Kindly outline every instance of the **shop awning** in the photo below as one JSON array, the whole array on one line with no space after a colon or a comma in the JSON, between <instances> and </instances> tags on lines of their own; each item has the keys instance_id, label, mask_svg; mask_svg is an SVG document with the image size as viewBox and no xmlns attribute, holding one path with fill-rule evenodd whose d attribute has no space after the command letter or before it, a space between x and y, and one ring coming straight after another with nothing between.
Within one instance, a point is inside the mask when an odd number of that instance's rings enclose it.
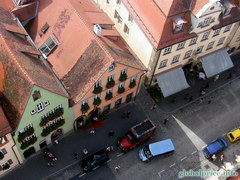
<instances>
[{"instance_id":1,"label":"shop awning","mask_svg":"<svg viewBox=\"0 0 240 180\"><path fill-rule=\"evenodd\" d=\"M185 75L181 67L175 69L164 73L156 76L157 81L159 86L160 87L164 97L166 97L176 93L185 89L189 87L189 86L186 80Z\"/></svg>"},{"instance_id":2,"label":"shop awning","mask_svg":"<svg viewBox=\"0 0 240 180\"><path fill-rule=\"evenodd\" d=\"M219 51L218 51L202 58L201 60L203 69L204 69L205 73L208 78L218 74L224 71L233 67L233 65L232 61L227 52L226 49L224 49Z\"/></svg>"}]
</instances>

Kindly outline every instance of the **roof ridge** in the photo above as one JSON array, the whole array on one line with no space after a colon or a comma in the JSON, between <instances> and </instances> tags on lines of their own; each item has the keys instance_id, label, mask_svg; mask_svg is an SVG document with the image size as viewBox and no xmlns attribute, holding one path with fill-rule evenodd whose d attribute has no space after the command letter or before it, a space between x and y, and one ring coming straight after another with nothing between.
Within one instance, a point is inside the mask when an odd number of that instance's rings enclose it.
<instances>
[{"instance_id":1,"label":"roof ridge","mask_svg":"<svg viewBox=\"0 0 240 180\"><path fill-rule=\"evenodd\" d=\"M33 84L34 84L34 81L33 80L26 72L21 66L17 60L15 56L12 52L12 51L7 44L5 39L2 34L2 32L0 32L0 36L2 39L5 45L8 52L12 57L15 62L15 63L23 74L28 80L29 81Z\"/></svg>"}]
</instances>

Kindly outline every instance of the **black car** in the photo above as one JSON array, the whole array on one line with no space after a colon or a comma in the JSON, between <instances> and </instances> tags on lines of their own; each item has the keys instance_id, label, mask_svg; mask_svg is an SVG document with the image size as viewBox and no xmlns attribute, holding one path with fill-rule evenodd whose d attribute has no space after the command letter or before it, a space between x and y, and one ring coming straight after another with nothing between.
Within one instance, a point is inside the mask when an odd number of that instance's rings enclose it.
<instances>
[{"instance_id":1,"label":"black car","mask_svg":"<svg viewBox=\"0 0 240 180\"><path fill-rule=\"evenodd\" d=\"M102 150L82 160L82 167L85 172L88 171L89 171L98 166L104 163L109 160L109 158L107 152L104 150Z\"/></svg>"}]
</instances>

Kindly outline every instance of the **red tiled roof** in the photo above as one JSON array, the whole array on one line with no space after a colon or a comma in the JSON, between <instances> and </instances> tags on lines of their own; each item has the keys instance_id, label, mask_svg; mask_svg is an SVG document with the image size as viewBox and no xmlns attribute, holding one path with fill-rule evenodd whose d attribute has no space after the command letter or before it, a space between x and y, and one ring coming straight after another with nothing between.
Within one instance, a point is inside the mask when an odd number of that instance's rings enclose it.
<instances>
[{"instance_id":1,"label":"red tiled roof","mask_svg":"<svg viewBox=\"0 0 240 180\"><path fill-rule=\"evenodd\" d=\"M103 36L107 36L105 37L111 36L109 37L114 36L120 36L120 34L115 30L109 29L111 30L107 29L102 29L101 34Z\"/></svg>"},{"instance_id":2,"label":"red tiled roof","mask_svg":"<svg viewBox=\"0 0 240 180\"><path fill-rule=\"evenodd\" d=\"M11 132L12 132L12 130L6 117L0 104L0 137L1 137Z\"/></svg>"},{"instance_id":3,"label":"red tiled roof","mask_svg":"<svg viewBox=\"0 0 240 180\"><path fill-rule=\"evenodd\" d=\"M0 7L8 11L11 11L15 6L13 2L14 1L8 0L1 0Z\"/></svg>"},{"instance_id":4,"label":"red tiled roof","mask_svg":"<svg viewBox=\"0 0 240 180\"><path fill-rule=\"evenodd\" d=\"M186 38L189 34L187 28L191 26L190 13L190 8L191 0L145 0L141 1L137 0L123 0L123 2L130 12L134 17L138 24L144 32L153 46L157 49L163 47L173 40L172 39L181 41L183 36ZM175 34L173 32L173 26L172 28L173 21L168 19L172 19L176 15L180 15L187 20L188 23L186 24L183 32Z\"/></svg>"},{"instance_id":5,"label":"red tiled roof","mask_svg":"<svg viewBox=\"0 0 240 180\"><path fill-rule=\"evenodd\" d=\"M27 40L20 38L12 33L8 32L3 24L8 24L16 28L18 27L11 14L4 9L0 8L0 12L1 16L0 21L0 61L3 67L4 72L3 87L3 107L7 117L13 127L16 127L21 118L23 111L24 113L26 103L27 103L33 86L36 85L50 91L60 95L65 96L65 94L59 85L54 78L50 69L46 67L42 61L26 55L20 51L28 52L30 48L29 49L30 44Z\"/></svg>"},{"instance_id":6,"label":"red tiled roof","mask_svg":"<svg viewBox=\"0 0 240 180\"><path fill-rule=\"evenodd\" d=\"M59 44L48 56L48 61L52 64L54 72L55 72L71 96L71 98L75 103L81 100L83 97L94 84L103 74L114 61L114 58L100 39L93 33L93 23L99 24L103 23L109 25L113 24L108 18L95 4L88 0L67 0L63 1L55 0L47 0L43 1L40 1L38 15L29 30L31 36L39 48L43 44L50 35L54 34ZM49 24L49 28L46 33L40 37L38 34L41 28L46 22ZM105 17L100 20L100 17Z\"/></svg>"},{"instance_id":7,"label":"red tiled roof","mask_svg":"<svg viewBox=\"0 0 240 180\"><path fill-rule=\"evenodd\" d=\"M21 22L27 20L28 20L35 17L37 12L39 2L37 1L33 1L35 2L30 3L14 8L11 12L18 17L18 18Z\"/></svg>"},{"instance_id":8,"label":"red tiled roof","mask_svg":"<svg viewBox=\"0 0 240 180\"><path fill-rule=\"evenodd\" d=\"M14 33L18 33L24 35L28 36L26 35L29 35L21 28L8 24L2 23L2 24L5 28L6 30Z\"/></svg>"}]
</instances>

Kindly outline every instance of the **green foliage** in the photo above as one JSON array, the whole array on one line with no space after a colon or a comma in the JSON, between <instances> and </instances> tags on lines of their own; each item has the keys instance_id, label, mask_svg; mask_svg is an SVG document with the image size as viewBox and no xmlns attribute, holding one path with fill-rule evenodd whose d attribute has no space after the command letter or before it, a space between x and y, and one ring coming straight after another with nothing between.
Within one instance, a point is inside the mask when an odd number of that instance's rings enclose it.
<instances>
[{"instance_id":1,"label":"green foliage","mask_svg":"<svg viewBox=\"0 0 240 180\"><path fill-rule=\"evenodd\" d=\"M136 80L134 80L130 82L129 87L130 88L132 88L136 86Z\"/></svg>"},{"instance_id":2,"label":"green foliage","mask_svg":"<svg viewBox=\"0 0 240 180\"><path fill-rule=\"evenodd\" d=\"M51 113L46 117L44 117L41 121L39 125L41 126L45 126L48 122L57 118L63 115L64 112L62 107L59 108L55 110L55 111Z\"/></svg>"},{"instance_id":3,"label":"green foliage","mask_svg":"<svg viewBox=\"0 0 240 180\"><path fill-rule=\"evenodd\" d=\"M125 81L127 78L127 74L125 73L121 73L119 79L119 81Z\"/></svg>"},{"instance_id":4,"label":"green foliage","mask_svg":"<svg viewBox=\"0 0 240 180\"><path fill-rule=\"evenodd\" d=\"M4 157L4 154L0 151L0 159L1 161Z\"/></svg>"},{"instance_id":5,"label":"green foliage","mask_svg":"<svg viewBox=\"0 0 240 180\"><path fill-rule=\"evenodd\" d=\"M105 98L106 100L110 100L113 96L112 92L110 92L106 94Z\"/></svg>"},{"instance_id":6,"label":"green foliage","mask_svg":"<svg viewBox=\"0 0 240 180\"><path fill-rule=\"evenodd\" d=\"M152 86L147 89L148 93L149 93L156 103L159 103L161 98L161 93L157 88L156 86Z\"/></svg>"},{"instance_id":7,"label":"green foliage","mask_svg":"<svg viewBox=\"0 0 240 180\"><path fill-rule=\"evenodd\" d=\"M48 126L45 128L43 130L41 134L43 137L47 136L49 134L53 131L62 126L65 122L65 120L63 119L62 119L58 120L58 121L54 123L49 126Z\"/></svg>"},{"instance_id":8,"label":"green foliage","mask_svg":"<svg viewBox=\"0 0 240 180\"><path fill-rule=\"evenodd\" d=\"M119 95L120 94L124 92L125 90L125 88L123 87L119 87L118 90Z\"/></svg>"},{"instance_id":9,"label":"green foliage","mask_svg":"<svg viewBox=\"0 0 240 180\"><path fill-rule=\"evenodd\" d=\"M5 170L9 168L11 166L7 163L6 162L3 166L2 164L2 170Z\"/></svg>"},{"instance_id":10,"label":"green foliage","mask_svg":"<svg viewBox=\"0 0 240 180\"><path fill-rule=\"evenodd\" d=\"M107 82L106 87L107 88L112 88L115 84L115 82L112 78L111 80Z\"/></svg>"},{"instance_id":11,"label":"green foliage","mask_svg":"<svg viewBox=\"0 0 240 180\"><path fill-rule=\"evenodd\" d=\"M88 104L86 102L85 104L81 106L81 109L82 113L86 113L90 108Z\"/></svg>"},{"instance_id":12,"label":"green foliage","mask_svg":"<svg viewBox=\"0 0 240 180\"><path fill-rule=\"evenodd\" d=\"M100 86L96 87L95 87L93 91L94 94L100 94L98 93L102 92L102 87Z\"/></svg>"},{"instance_id":13,"label":"green foliage","mask_svg":"<svg viewBox=\"0 0 240 180\"><path fill-rule=\"evenodd\" d=\"M18 137L18 141L21 142L27 137L33 134L34 132L34 128L33 127L29 127L25 132L21 133L19 133Z\"/></svg>"},{"instance_id":14,"label":"green foliage","mask_svg":"<svg viewBox=\"0 0 240 180\"><path fill-rule=\"evenodd\" d=\"M94 100L93 104L97 106L101 104L101 100L98 96L97 98L94 98Z\"/></svg>"},{"instance_id":15,"label":"green foliage","mask_svg":"<svg viewBox=\"0 0 240 180\"><path fill-rule=\"evenodd\" d=\"M20 148L23 149L24 149L35 143L37 141L37 137L32 137L31 139L23 143L22 143Z\"/></svg>"}]
</instances>

